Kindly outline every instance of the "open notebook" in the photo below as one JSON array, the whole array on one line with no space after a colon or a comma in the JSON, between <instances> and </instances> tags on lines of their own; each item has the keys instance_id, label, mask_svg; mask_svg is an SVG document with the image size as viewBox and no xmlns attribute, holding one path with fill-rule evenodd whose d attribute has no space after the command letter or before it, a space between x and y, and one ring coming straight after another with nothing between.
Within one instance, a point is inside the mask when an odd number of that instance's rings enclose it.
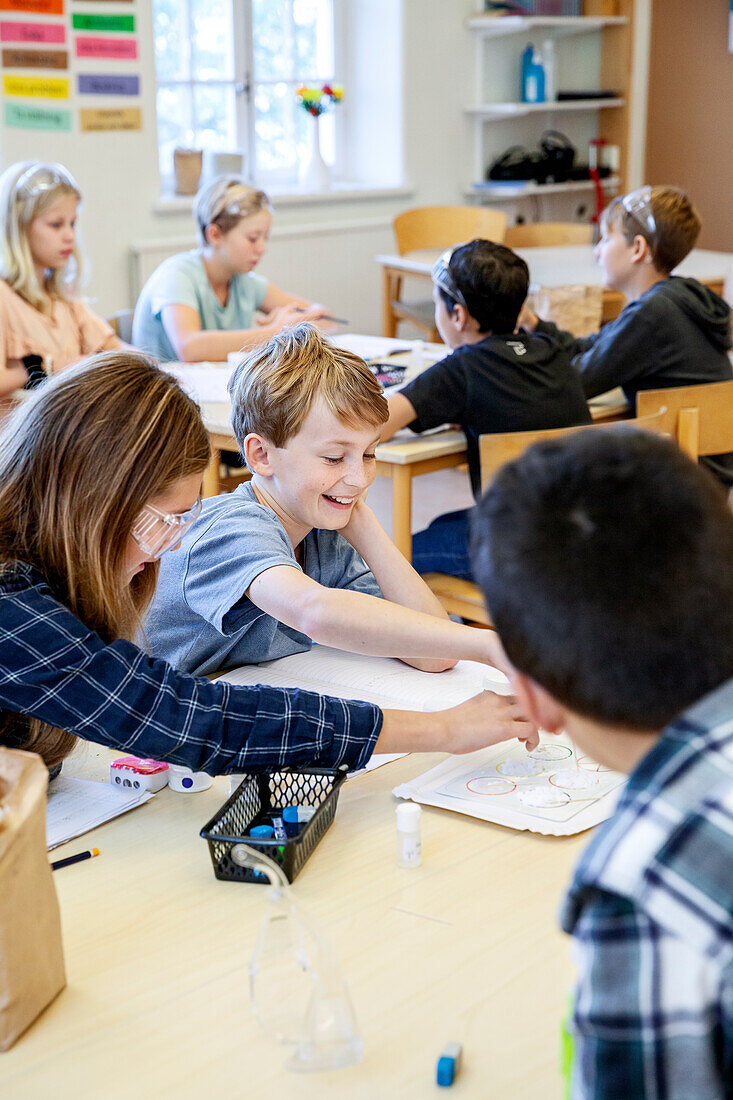
<instances>
[{"instance_id":1,"label":"open notebook","mask_svg":"<svg viewBox=\"0 0 733 1100\"><path fill-rule=\"evenodd\" d=\"M284 688L295 687L341 698L367 701L386 709L429 711L446 709L457 705L486 688L503 695L510 692L506 676L491 667L473 661L461 661L451 670L437 674L421 672L396 659L355 654L316 644L310 650L261 664L244 666L219 678L234 684L264 684ZM385 755L375 754L365 769L370 770L403 754Z\"/></svg>"}]
</instances>

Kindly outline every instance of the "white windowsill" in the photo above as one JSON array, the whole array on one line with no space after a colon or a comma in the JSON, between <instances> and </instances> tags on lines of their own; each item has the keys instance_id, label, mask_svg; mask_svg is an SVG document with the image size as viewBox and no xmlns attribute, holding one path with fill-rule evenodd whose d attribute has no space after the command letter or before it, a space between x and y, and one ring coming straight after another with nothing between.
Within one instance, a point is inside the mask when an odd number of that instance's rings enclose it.
<instances>
[{"instance_id":1,"label":"white windowsill","mask_svg":"<svg viewBox=\"0 0 733 1100\"><path fill-rule=\"evenodd\" d=\"M414 194L414 187L407 185L398 187L371 185L363 183L351 183L338 182L327 192L299 192L290 188L281 190L274 187L266 189L275 207L326 204L344 202L399 198L408 198ZM157 215L170 215L184 213L191 213L194 196L181 196L173 194L164 194L153 204L153 213Z\"/></svg>"}]
</instances>

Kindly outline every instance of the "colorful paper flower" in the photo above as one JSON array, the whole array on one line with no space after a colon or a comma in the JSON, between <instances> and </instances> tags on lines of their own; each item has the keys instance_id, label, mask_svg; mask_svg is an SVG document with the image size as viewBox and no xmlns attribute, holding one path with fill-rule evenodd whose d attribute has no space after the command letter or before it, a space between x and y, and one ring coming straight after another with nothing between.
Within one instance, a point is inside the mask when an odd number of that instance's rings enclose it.
<instances>
[{"instance_id":1,"label":"colorful paper flower","mask_svg":"<svg viewBox=\"0 0 733 1100\"><path fill-rule=\"evenodd\" d=\"M299 103L307 113L314 117L318 117L329 109L332 104L341 102L343 98L343 87L340 85L327 83L321 86L313 86L301 85L296 90L297 99Z\"/></svg>"}]
</instances>

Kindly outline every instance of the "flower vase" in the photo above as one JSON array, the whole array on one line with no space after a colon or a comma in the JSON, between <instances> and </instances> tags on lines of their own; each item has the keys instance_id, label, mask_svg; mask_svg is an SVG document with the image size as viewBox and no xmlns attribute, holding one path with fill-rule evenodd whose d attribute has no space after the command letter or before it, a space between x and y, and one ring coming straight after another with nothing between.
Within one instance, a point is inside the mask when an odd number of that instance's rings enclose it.
<instances>
[{"instance_id":1,"label":"flower vase","mask_svg":"<svg viewBox=\"0 0 733 1100\"><path fill-rule=\"evenodd\" d=\"M320 146L320 117L312 117L311 128L311 146L309 155L303 164L300 176L300 182L304 190L308 192L318 192L330 189L331 185L331 170L322 157Z\"/></svg>"}]
</instances>

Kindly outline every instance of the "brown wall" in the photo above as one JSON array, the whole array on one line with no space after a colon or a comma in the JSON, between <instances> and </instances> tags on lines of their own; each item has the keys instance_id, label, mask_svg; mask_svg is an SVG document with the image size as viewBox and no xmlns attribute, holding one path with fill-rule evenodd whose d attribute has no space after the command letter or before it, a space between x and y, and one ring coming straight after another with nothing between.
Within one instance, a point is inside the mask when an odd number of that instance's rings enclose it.
<instances>
[{"instance_id":1,"label":"brown wall","mask_svg":"<svg viewBox=\"0 0 733 1100\"><path fill-rule=\"evenodd\" d=\"M706 248L733 251L733 54L728 52L728 0L653 0L652 15L645 179L652 184L674 184L688 191L700 213L703 224L699 245Z\"/></svg>"}]
</instances>

